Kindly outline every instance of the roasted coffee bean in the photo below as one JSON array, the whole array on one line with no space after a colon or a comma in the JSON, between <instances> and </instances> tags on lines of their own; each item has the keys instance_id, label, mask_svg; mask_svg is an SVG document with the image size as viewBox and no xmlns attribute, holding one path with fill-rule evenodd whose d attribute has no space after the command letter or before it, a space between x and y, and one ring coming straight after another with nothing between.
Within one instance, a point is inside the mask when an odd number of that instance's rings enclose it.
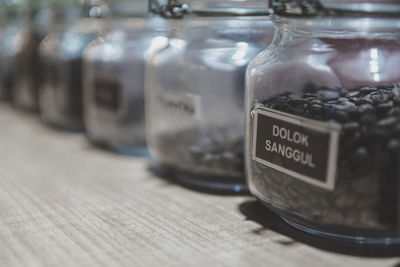
<instances>
[{"instance_id":1,"label":"roasted coffee bean","mask_svg":"<svg viewBox=\"0 0 400 267\"><path fill-rule=\"evenodd\" d=\"M400 108L394 108L390 110L388 114L390 116L400 116Z\"/></svg>"},{"instance_id":2,"label":"roasted coffee bean","mask_svg":"<svg viewBox=\"0 0 400 267\"><path fill-rule=\"evenodd\" d=\"M294 99L289 99L288 102L291 106L298 106L303 105L308 103L308 101L302 98L296 98Z\"/></svg>"},{"instance_id":3,"label":"roasted coffee bean","mask_svg":"<svg viewBox=\"0 0 400 267\"><path fill-rule=\"evenodd\" d=\"M156 147L160 155L166 155L161 161L170 166L180 166L178 168L186 172L195 174L200 173L207 175L217 176L221 176L221 183L228 179L243 179L244 175L243 156L243 137L236 128L231 127L231 130L222 129L220 128L213 131L208 131L207 134L201 132L194 128L171 133L158 133Z\"/></svg>"},{"instance_id":4,"label":"roasted coffee bean","mask_svg":"<svg viewBox=\"0 0 400 267\"><path fill-rule=\"evenodd\" d=\"M353 91L357 91L363 94L366 94L371 93L376 91L376 88L371 86L372 87L368 87L354 88L349 90Z\"/></svg>"},{"instance_id":5,"label":"roasted coffee bean","mask_svg":"<svg viewBox=\"0 0 400 267\"><path fill-rule=\"evenodd\" d=\"M319 87L312 85L307 85L303 91L306 98L302 102L297 95L293 100L292 95L286 93L259 100L257 108L262 107L270 108L311 119L338 124L342 129L339 141L335 187L333 191L326 190L300 180L254 161L250 164L250 175L249 180L253 187L268 200L270 204L283 211L293 213L313 223L320 223L328 225L340 225L364 231L370 229L386 231L394 231L398 223L394 218L398 218L399 203L391 200L400 200L400 192L391 189L399 187L400 171L399 165L400 161L400 83L389 85L355 87L350 89L335 87ZM287 99L281 101L284 94ZM286 109L289 104L291 109ZM287 103L296 103L292 105Z\"/></svg>"},{"instance_id":6,"label":"roasted coffee bean","mask_svg":"<svg viewBox=\"0 0 400 267\"><path fill-rule=\"evenodd\" d=\"M362 104L357 107L357 111L360 113L364 113L370 111L374 109L373 105L366 103L367 104Z\"/></svg>"},{"instance_id":7,"label":"roasted coffee bean","mask_svg":"<svg viewBox=\"0 0 400 267\"><path fill-rule=\"evenodd\" d=\"M326 101L331 100L335 100L339 98L340 96L340 92L335 91L325 90L326 91L321 91L319 94L319 95L322 99Z\"/></svg>"}]
</instances>

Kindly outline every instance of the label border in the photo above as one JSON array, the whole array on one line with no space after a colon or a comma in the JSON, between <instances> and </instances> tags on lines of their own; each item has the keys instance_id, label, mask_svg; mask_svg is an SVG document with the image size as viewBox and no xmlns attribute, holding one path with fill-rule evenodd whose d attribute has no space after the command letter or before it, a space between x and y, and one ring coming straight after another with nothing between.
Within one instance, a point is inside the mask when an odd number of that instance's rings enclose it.
<instances>
[{"instance_id":1,"label":"label border","mask_svg":"<svg viewBox=\"0 0 400 267\"><path fill-rule=\"evenodd\" d=\"M339 136L342 127L338 124L322 122L306 118L283 112L263 107L256 107L251 113L253 120L252 160L289 175L303 181L328 190L334 190L336 177ZM325 133L329 133L330 136L329 147L328 163L326 176L327 178L326 182L319 181L314 178L304 175L283 167L264 160L256 156L256 143L257 137L258 115L260 114L267 116L293 124Z\"/></svg>"}]
</instances>

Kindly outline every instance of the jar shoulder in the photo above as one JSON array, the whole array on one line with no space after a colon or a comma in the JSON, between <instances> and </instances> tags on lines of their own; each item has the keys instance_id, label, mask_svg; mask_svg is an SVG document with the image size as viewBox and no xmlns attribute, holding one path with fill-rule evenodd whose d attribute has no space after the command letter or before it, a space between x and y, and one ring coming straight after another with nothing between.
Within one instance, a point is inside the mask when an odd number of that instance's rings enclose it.
<instances>
[{"instance_id":1,"label":"jar shoulder","mask_svg":"<svg viewBox=\"0 0 400 267\"><path fill-rule=\"evenodd\" d=\"M306 84L313 84L319 86L333 86L348 87L397 83L400 79L400 70L395 67L400 61L400 42L396 40L368 39L310 38L299 38L284 41L278 40L257 56L250 64L248 68L248 77L252 90L271 92L280 89L272 89L284 87L290 91L300 90Z\"/></svg>"}]
</instances>

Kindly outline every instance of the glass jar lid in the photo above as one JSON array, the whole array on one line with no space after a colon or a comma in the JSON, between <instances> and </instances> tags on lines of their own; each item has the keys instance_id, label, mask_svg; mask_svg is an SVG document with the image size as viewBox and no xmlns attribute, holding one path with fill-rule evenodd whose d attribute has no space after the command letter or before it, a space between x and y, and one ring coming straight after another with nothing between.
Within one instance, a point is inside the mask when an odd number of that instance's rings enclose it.
<instances>
[{"instance_id":1,"label":"glass jar lid","mask_svg":"<svg viewBox=\"0 0 400 267\"><path fill-rule=\"evenodd\" d=\"M285 16L314 16L318 15L339 16L364 16L368 15L379 16L391 16L400 17L400 1L396 0L271 0L270 4L274 14Z\"/></svg>"},{"instance_id":2,"label":"glass jar lid","mask_svg":"<svg viewBox=\"0 0 400 267\"><path fill-rule=\"evenodd\" d=\"M263 0L251 0L249 1L241 0L172 0L150 0L150 11L167 18L181 18L188 15L207 17L220 16L265 16L269 14L267 1Z\"/></svg>"}]
</instances>

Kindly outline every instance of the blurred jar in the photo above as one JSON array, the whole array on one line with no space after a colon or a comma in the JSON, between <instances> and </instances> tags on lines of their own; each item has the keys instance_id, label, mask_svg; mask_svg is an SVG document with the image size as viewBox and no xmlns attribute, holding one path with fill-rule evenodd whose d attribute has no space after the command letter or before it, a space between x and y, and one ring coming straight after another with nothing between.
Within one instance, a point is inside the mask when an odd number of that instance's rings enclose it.
<instances>
[{"instance_id":1,"label":"blurred jar","mask_svg":"<svg viewBox=\"0 0 400 267\"><path fill-rule=\"evenodd\" d=\"M148 141L152 154L160 165L161 174L171 177L184 184L204 189L233 192L241 192L246 190L243 165L244 119L244 80L245 70L249 61L271 42L273 35L273 26L267 15L267 3L263 1L215 1L193 0L186 3L179 1L169 1L167 5L160 5L158 11L169 20L169 45L149 59L146 80L146 112L148 128Z\"/></svg>"},{"instance_id":2,"label":"blurred jar","mask_svg":"<svg viewBox=\"0 0 400 267\"><path fill-rule=\"evenodd\" d=\"M10 2L5 0L1 2L3 12L1 15L3 16L0 37L0 99L7 100L11 100L12 94L12 90L14 86L15 76L15 67L16 55L19 41L23 31L23 19L21 14L26 4L25 0Z\"/></svg>"},{"instance_id":3,"label":"blurred jar","mask_svg":"<svg viewBox=\"0 0 400 267\"><path fill-rule=\"evenodd\" d=\"M45 0L30 0L25 3L23 10L20 15L22 20L22 29L18 30L18 34L15 40L15 64L13 81L12 96L15 107L29 111L33 111L35 112L39 110L38 101L38 90L42 74L42 68L38 50L39 45L46 34L51 20L51 16L49 12L44 12L46 9L46 4Z\"/></svg>"},{"instance_id":4,"label":"blurred jar","mask_svg":"<svg viewBox=\"0 0 400 267\"><path fill-rule=\"evenodd\" d=\"M267 50L257 56L248 67L247 80L247 165L249 186L252 193L291 224L304 231L327 238L357 243L380 244L400 243L400 178L399 174L400 150L400 22L399 14L400 5L398 1L325 0L310 2L274 0L273 4L278 32L274 42Z\"/></svg>"},{"instance_id":5,"label":"blurred jar","mask_svg":"<svg viewBox=\"0 0 400 267\"><path fill-rule=\"evenodd\" d=\"M8 14L9 10L7 7L6 2L3 0L1 1L0 2L0 46L4 46L1 43L4 35L4 31L6 27L7 23L7 18L10 18ZM0 83L0 101L5 101L10 100L11 97L10 92L8 89L2 86L1 81ZM6 67L5 62L4 64L1 48L0 49L0 80L1 80L3 71Z\"/></svg>"},{"instance_id":6,"label":"blurred jar","mask_svg":"<svg viewBox=\"0 0 400 267\"><path fill-rule=\"evenodd\" d=\"M148 17L148 3L144 0L129 1L125 0L113 0L109 2L110 14L106 26L107 30L86 49L84 56L84 70L85 74L84 83L84 102L85 124L88 138L92 143L102 146L120 154L133 155L148 155L145 139L144 110L144 82L145 60L158 49L166 45L165 30L165 25L164 21L153 16Z\"/></svg>"},{"instance_id":7,"label":"blurred jar","mask_svg":"<svg viewBox=\"0 0 400 267\"><path fill-rule=\"evenodd\" d=\"M82 58L84 50L88 45L92 41L97 37L101 29L102 3L98 1L88 1L80 2L73 0L53 0L52 7L56 15L49 33L40 45L40 55L43 62L43 81L40 87L39 94L39 98L41 113L41 119L50 125L67 130L76 131L80 131L84 130L83 121L83 77Z\"/></svg>"}]
</instances>

